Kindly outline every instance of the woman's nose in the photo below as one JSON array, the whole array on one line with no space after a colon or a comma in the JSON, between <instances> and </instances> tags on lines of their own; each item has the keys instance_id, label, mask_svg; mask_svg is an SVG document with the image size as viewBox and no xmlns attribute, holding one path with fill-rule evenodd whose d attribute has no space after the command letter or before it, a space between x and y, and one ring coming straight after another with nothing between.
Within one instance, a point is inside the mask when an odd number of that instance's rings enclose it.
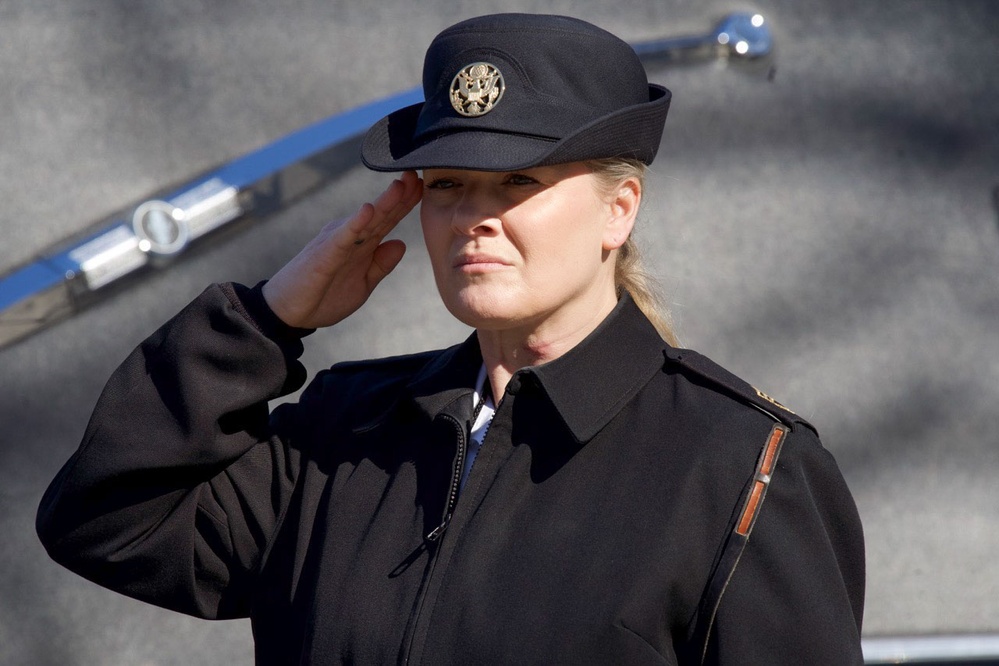
<instances>
[{"instance_id":1,"label":"woman's nose","mask_svg":"<svg viewBox=\"0 0 999 666\"><path fill-rule=\"evenodd\" d=\"M472 236L477 235L495 235L498 231L500 223L498 207L489 198L486 194L473 188L467 188L462 194L461 198L457 201L452 213L451 225L455 233Z\"/></svg>"}]
</instances>

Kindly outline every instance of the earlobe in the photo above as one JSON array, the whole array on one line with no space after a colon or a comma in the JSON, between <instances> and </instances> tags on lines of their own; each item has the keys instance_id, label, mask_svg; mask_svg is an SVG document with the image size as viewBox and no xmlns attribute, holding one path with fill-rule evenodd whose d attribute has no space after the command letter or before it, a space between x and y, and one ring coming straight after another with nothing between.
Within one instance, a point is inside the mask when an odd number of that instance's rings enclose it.
<instances>
[{"instance_id":1,"label":"earlobe","mask_svg":"<svg viewBox=\"0 0 999 666\"><path fill-rule=\"evenodd\" d=\"M635 179L629 178L621 182L613 199L609 201L609 215L603 238L603 249L607 251L617 249L623 245L629 237L634 226L641 200L641 184Z\"/></svg>"}]
</instances>

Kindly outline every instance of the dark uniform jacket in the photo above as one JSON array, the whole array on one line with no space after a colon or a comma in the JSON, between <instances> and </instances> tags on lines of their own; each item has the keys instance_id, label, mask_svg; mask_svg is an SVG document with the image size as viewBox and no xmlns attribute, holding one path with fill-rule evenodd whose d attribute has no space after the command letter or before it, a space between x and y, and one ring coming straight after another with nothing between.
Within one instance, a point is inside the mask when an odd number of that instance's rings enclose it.
<instances>
[{"instance_id":1,"label":"dark uniform jacket","mask_svg":"<svg viewBox=\"0 0 999 666\"><path fill-rule=\"evenodd\" d=\"M517 371L506 390L463 490L456 492L472 408L472 387L482 362L476 338L444 351L333 366L316 377L297 402L268 411L268 403L303 383L300 336L275 320L257 291L227 284L211 288L135 350L109 380L79 449L47 490L38 513L38 532L54 559L101 585L158 605L205 618L252 617L258 663L455 664L698 664L707 635L707 662L733 664L859 664L864 581L863 539L858 513L835 463L810 426L696 353L669 348L628 297L588 339L554 362ZM782 444L775 464L756 474L762 450Z\"/></svg>"}]
</instances>

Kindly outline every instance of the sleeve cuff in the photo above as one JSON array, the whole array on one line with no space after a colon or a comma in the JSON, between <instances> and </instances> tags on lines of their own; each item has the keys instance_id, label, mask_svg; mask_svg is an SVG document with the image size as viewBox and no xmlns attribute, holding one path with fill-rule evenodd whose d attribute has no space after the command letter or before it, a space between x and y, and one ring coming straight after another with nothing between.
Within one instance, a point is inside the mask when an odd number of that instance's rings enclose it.
<instances>
[{"instance_id":1,"label":"sleeve cuff","mask_svg":"<svg viewBox=\"0 0 999 666\"><path fill-rule=\"evenodd\" d=\"M261 281L252 288L236 283L224 283L220 285L223 291L232 303L233 307L264 335L280 345L300 343L301 339L313 333L316 329L308 328L300 328L288 325L276 315L267 303L261 290L266 281Z\"/></svg>"}]
</instances>

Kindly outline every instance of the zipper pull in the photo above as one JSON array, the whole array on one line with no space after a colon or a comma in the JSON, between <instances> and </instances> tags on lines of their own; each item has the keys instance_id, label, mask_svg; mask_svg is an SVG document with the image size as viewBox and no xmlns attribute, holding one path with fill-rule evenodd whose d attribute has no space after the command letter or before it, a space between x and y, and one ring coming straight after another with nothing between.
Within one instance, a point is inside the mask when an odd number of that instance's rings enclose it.
<instances>
[{"instance_id":1,"label":"zipper pull","mask_svg":"<svg viewBox=\"0 0 999 666\"><path fill-rule=\"evenodd\" d=\"M451 512L448 512L445 516L443 522L426 535L426 540L432 542L438 541L442 536L446 529L451 519Z\"/></svg>"}]
</instances>

